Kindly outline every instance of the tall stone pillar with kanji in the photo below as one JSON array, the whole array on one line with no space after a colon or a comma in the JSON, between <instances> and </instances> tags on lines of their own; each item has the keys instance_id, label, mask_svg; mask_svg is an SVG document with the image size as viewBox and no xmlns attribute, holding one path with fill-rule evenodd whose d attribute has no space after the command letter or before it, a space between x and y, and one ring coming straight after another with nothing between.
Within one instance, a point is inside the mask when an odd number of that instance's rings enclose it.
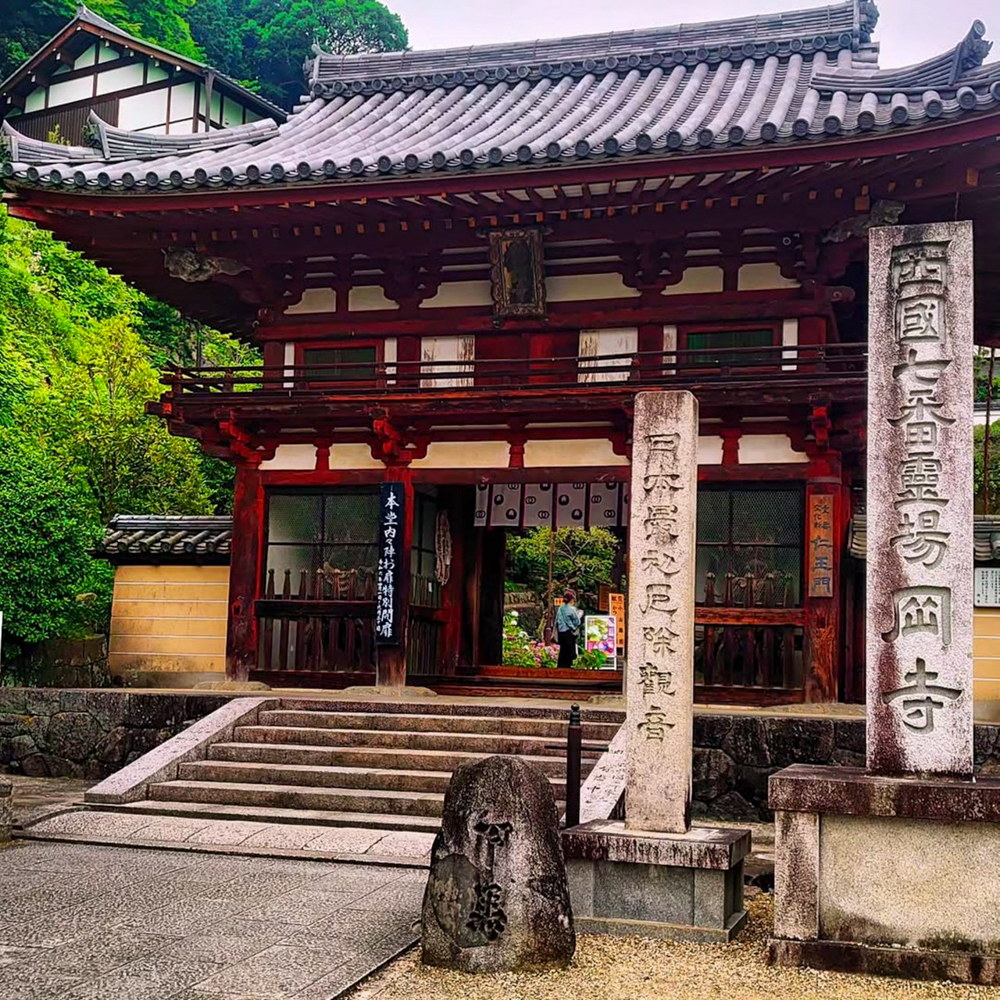
<instances>
[{"instance_id":1,"label":"tall stone pillar with kanji","mask_svg":"<svg viewBox=\"0 0 1000 1000\"><path fill-rule=\"evenodd\" d=\"M689 828L692 776L694 627L697 477L698 403L689 392L638 393L634 409L630 534L627 694L628 768L625 798L626 828L630 829L683 834Z\"/></svg>"},{"instance_id":2,"label":"tall stone pillar with kanji","mask_svg":"<svg viewBox=\"0 0 1000 1000\"><path fill-rule=\"evenodd\" d=\"M973 241L970 223L942 224L876 229L871 232L867 505L867 766L871 773L966 775L973 771L973 425Z\"/></svg>"}]
</instances>

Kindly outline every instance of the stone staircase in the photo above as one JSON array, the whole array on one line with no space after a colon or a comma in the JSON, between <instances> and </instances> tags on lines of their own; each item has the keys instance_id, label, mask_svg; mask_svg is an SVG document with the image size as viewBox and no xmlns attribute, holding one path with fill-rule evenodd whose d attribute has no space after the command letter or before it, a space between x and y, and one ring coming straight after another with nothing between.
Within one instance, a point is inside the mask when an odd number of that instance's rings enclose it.
<instances>
[{"instance_id":1,"label":"stone staircase","mask_svg":"<svg viewBox=\"0 0 1000 1000\"><path fill-rule=\"evenodd\" d=\"M484 702L372 702L284 699L278 709L261 712L256 725L236 726L231 740L210 745L206 759L181 764L176 780L150 784L145 800L117 805L90 804L90 808L129 813L367 828L432 833L439 827L445 791L453 770L461 764L495 754L517 755L539 767L549 778L561 806L565 793L567 706L512 705ZM583 709L583 742L605 746L619 729L621 712ZM585 777L597 756L584 754L582 769Z\"/></svg>"}]
</instances>

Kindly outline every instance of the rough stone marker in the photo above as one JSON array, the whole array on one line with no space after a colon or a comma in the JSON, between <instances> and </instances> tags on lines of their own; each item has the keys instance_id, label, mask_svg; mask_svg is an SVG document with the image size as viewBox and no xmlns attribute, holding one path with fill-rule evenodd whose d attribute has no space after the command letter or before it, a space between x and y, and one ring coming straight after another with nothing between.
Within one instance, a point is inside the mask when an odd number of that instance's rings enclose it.
<instances>
[{"instance_id":1,"label":"rough stone marker","mask_svg":"<svg viewBox=\"0 0 1000 1000\"><path fill-rule=\"evenodd\" d=\"M867 590L867 764L870 772L889 776L910 773L965 775L973 772L973 501L973 407L972 236L970 224L945 224L872 230L871 239L867 477L868 531Z\"/></svg>"},{"instance_id":2,"label":"rough stone marker","mask_svg":"<svg viewBox=\"0 0 1000 1000\"><path fill-rule=\"evenodd\" d=\"M558 810L550 783L541 771L515 757L495 756L476 763L462 765L452 776L445 798L441 830L436 839L422 913L423 963L470 972L504 972L566 967L575 952L575 939L567 879L560 839Z\"/></svg>"},{"instance_id":3,"label":"rough stone marker","mask_svg":"<svg viewBox=\"0 0 1000 1000\"><path fill-rule=\"evenodd\" d=\"M692 788L694 623L697 477L698 403L690 392L638 393L634 414L629 552L630 556L627 692L628 770L626 789L626 829L684 834L689 828Z\"/></svg>"}]
</instances>

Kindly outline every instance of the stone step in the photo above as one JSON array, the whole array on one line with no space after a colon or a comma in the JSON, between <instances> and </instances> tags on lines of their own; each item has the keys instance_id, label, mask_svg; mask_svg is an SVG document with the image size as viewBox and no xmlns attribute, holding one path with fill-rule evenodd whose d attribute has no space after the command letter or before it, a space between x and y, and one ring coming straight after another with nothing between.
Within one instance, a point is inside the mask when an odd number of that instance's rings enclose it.
<instances>
[{"instance_id":1,"label":"stone step","mask_svg":"<svg viewBox=\"0 0 1000 1000\"><path fill-rule=\"evenodd\" d=\"M147 799L125 804L89 804L88 809L129 814L143 814L193 817L207 820L220 819L249 822L303 824L431 833L436 833L440 826L439 818L413 815L344 812L320 809L286 808L183 801L151 800Z\"/></svg>"},{"instance_id":2,"label":"stone step","mask_svg":"<svg viewBox=\"0 0 1000 1000\"><path fill-rule=\"evenodd\" d=\"M316 712L381 713L410 715L473 716L493 718L509 717L556 720L564 724L568 722L569 705L536 704L526 703L522 696L513 704L498 704L476 696L474 700L459 700L449 701L437 698L424 701L407 699L399 701L317 698L288 696L281 699L282 709ZM619 726L624 720L624 709L591 707L584 703L581 707L583 723L607 723ZM461 683L457 677L454 682Z\"/></svg>"},{"instance_id":3,"label":"stone step","mask_svg":"<svg viewBox=\"0 0 1000 1000\"><path fill-rule=\"evenodd\" d=\"M178 801L310 810L325 810L337 812L393 814L432 817L441 816L444 795L439 793L310 786L211 781L175 780L151 784L148 789L148 797L155 801Z\"/></svg>"},{"instance_id":4,"label":"stone step","mask_svg":"<svg viewBox=\"0 0 1000 1000\"><path fill-rule=\"evenodd\" d=\"M423 770L451 773L461 764L481 760L490 754L484 753L374 746L370 747L353 747L258 743L248 742L225 742L212 745L209 749L208 760L261 764L286 764L356 768ZM539 768L551 777L565 777L565 758L561 756L539 756L521 755L523 759ZM596 758L584 756L581 768L585 777L592 769Z\"/></svg>"},{"instance_id":5,"label":"stone step","mask_svg":"<svg viewBox=\"0 0 1000 1000\"><path fill-rule=\"evenodd\" d=\"M405 749L440 750L494 754L565 757L565 742L542 736L508 736L471 733L454 733L441 731L423 732L399 732L384 730L319 728L257 725L237 727L234 731L234 739L239 742L264 743L284 743L338 747L387 747Z\"/></svg>"},{"instance_id":6,"label":"stone step","mask_svg":"<svg viewBox=\"0 0 1000 1000\"><path fill-rule=\"evenodd\" d=\"M368 767L349 767L284 763L257 763L215 760L184 763L179 766L179 780L293 785L377 790L445 793L451 778L451 772L414 769L399 769ZM564 797L565 782L550 776L549 780L557 797Z\"/></svg>"},{"instance_id":7,"label":"stone step","mask_svg":"<svg viewBox=\"0 0 1000 1000\"><path fill-rule=\"evenodd\" d=\"M514 736L540 736L555 740L565 740L567 731L566 719L539 719L507 716L491 717L467 715L403 714L384 712L361 713L319 711L279 710L261 712L258 722L261 726L346 729L465 733ZM616 723L586 723L583 727L583 740L608 743L618 730Z\"/></svg>"}]
</instances>

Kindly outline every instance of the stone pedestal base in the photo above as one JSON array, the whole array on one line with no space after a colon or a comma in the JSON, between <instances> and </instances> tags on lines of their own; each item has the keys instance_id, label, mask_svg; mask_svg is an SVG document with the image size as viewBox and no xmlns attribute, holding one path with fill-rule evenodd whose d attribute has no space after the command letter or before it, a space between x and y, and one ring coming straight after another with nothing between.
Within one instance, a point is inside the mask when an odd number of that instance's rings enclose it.
<instances>
[{"instance_id":1,"label":"stone pedestal base","mask_svg":"<svg viewBox=\"0 0 1000 1000\"><path fill-rule=\"evenodd\" d=\"M776 814L775 927L769 955L777 963L836 970L1000 985L1000 870L995 863L1000 851L1000 778L967 780L878 777L859 769L795 765L770 777L770 803Z\"/></svg>"},{"instance_id":2,"label":"stone pedestal base","mask_svg":"<svg viewBox=\"0 0 1000 1000\"><path fill-rule=\"evenodd\" d=\"M600 820L565 830L562 836L575 923L578 932L653 937L726 943L738 933L747 919L743 904L743 860L750 848L751 834L746 830L694 827L686 834L668 834L626 830L622 821Z\"/></svg>"}]
</instances>

